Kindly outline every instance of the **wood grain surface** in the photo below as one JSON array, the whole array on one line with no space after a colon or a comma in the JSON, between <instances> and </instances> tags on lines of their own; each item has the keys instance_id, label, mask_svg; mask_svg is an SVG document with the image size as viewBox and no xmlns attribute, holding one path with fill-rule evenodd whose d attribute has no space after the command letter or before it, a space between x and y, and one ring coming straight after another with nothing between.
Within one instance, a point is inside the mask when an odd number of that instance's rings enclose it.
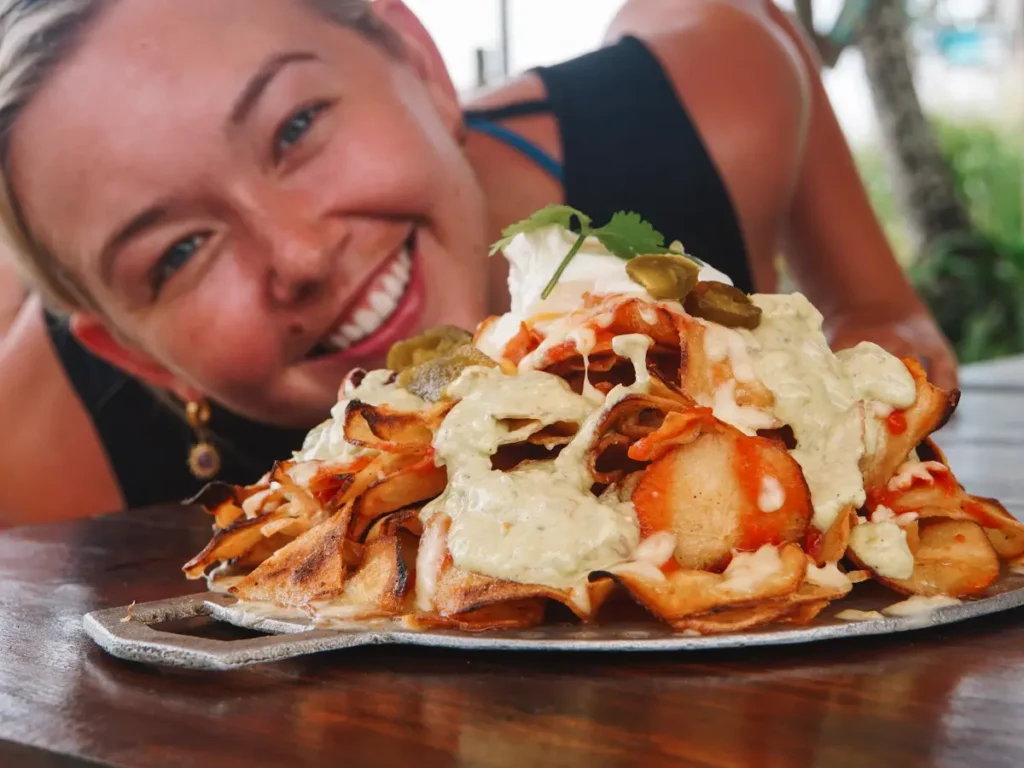
<instances>
[{"instance_id":1,"label":"wood grain surface","mask_svg":"<svg viewBox=\"0 0 1024 768\"><path fill-rule=\"evenodd\" d=\"M110 658L83 634L80 617L91 610L176 596L200 590L182 578L179 566L209 539L209 519L197 511L167 507L45 527L0 532L0 766L116 765L121 766L510 766L695 766L781 768L868 766L1024 766L1024 611L898 636L769 649L633 656L618 654L471 654L413 648L362 648L225 673L203 673L147 667ZM1001 497L1018 516L1024 509L1024 360L1014 360L995 368L968 370L961 410L941 438L958 476L972 492ZM243 631L201 622L179 629L222 637L246 636Z\"/></svg>"}]
</instances>

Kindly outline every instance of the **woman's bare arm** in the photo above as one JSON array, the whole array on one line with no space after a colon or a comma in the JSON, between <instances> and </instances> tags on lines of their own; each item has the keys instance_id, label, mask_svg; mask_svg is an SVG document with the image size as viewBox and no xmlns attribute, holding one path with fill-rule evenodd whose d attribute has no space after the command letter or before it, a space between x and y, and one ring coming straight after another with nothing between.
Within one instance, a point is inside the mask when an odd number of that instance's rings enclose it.
<instances>
[{"instance_id":1,"label":"woman's bare arm","mask_svg":"<svg viewBox=\"0 0 1024 768\"><path fill-rule=\"evenodd\" d=\"M901 269L868 198L853 157L818 74L818 61L806 38L777 7L768 2L768 15L792 39L810 73L811 118L799 180L794 194L787 232L786 254L797 282L824 314L834 347L848 346L862 340L873 340L896 354L919 357L927 363L932 381L948 389L957 385L956 361L951 347Z\"/></svg>"},{"instance_id":2,"label":"woman's bare arm","mask_svg":"<svg viewBox=\"0 0 1024 768\"><path fill-rule=\"evenodd\" d=\"M41 523L114 511L124 505L111 468L89 417L69 383L47 335L39 300L33 297L25 303L7 335L0 343L0 422L3 426L3 437L0 441L0 527Z\"/></svg>"},{"instance_id":3,"label":"woman's bare arm","mask_svg":"<svg viewBox=\"0 0 1024 768\"><path fill-rule=\"evenodd\" d=\"M840 348L871 339L897 355L921 357L928 362L933 380L941 386L956 386L956 362L949 345L899 267L869 201L850 150L822 84L814 54L795 26L770 0L629 0L613 22L609 38L633 33L650 41L675 83L729 189L742 224L758 289L774 290L774 259L781 249L799 287L823 312L832 345Z\"/></svg>"}]
</instances>

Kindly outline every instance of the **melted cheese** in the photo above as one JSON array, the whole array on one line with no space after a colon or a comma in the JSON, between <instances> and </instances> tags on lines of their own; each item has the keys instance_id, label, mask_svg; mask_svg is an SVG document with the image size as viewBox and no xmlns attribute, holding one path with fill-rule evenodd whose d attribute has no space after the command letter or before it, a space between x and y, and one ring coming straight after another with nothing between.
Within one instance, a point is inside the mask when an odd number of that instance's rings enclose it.
<instances>
[{"instance_id":1,"label":"melted cheese","mask_svg":"<svg viewBox=\"0 0 1024 768\"><path fill-rule=\"evenodd\" d=\"M639 542L639 527L631 504L608 495L598 499L590 491L593 480L586 466L586 454L602 413L622 395L614 391L597 411L587 399L574 393L560 377L532 370L511 377L494 368L469 368L451 385L449 392L459 400L439 429L433 443L438 463L448 468L449 482L444 493L425 507L421 514L424 520L443 512L451 519L447 546L455 564L465 570L520 582L570 589L592 572L629 559ZM523 435L509 430L504 419L532 419L543 423L570 422L581 425L578 433L555 460L528 462L507 473L491 469L490 458L502 444L521 441ZM618 344L624 351L633 352L630 340Z\"/></svg>"},{"instance_id":2,"label":"melted cheese","mask_svg":"<svg viewBox=\"0 0 1024 768\"><path fill-rule=\"evenodd\" d=\"M891 408L905 409L913 405L916 399L916 385L912 376L901 360L887 352L876 344L869 342L862 342L853 348L839 351L836 356L857 397L864 400L875 401Z\"/></svg>"},{"instance_id":3,"label":"melted cheese","mask_svg":"<svg viewBox=\"0 0 1024 768\"><path fill-rule=\"evenodd\" d=\"M844 591L848 590L852 585L848 576L839 570L835 562L819 567L812 563L808 563L806 571L805 580L809 583L826 588Z\"/></svg>"},{"instance_id":4,"label":"melted cheese","mask_svg":"<svg viewBox=\"0 0 1024 768\"><path fill-rule=\"evenodd\" d=\"M862 345L840 358L833 354L822 331L823 316L801 294L783 295L757 295L751 298L762 310L762 321L754 331L737 331L745 338L756 375L776 399L772 415L792 428L798 444L791 453L801 467L808 484L814 507L813 524L821 531L827 530L840 511L850 505L861 507L866 499L859 465L865 451L865 398L875 398L892 407L907 407L914 399L913 380L900 361L872 345ZM904 367L905 380L895 368ZM735 425L749 430L749 423Z\"/></svg>"},{"instance_id":5,"label":"melted cheese","mask_svg":"<svg viewBox=\"0 0 1024 768\"><path fill-rule=\"evenodd\" d=\"M777 549L771 545L764 545L754 553L744 552L736 553L723 573L724 579L720 588L728 592L747 594L757 592L766 580L778 574L782 569L782 561Z\"/></svg>"},{"instance_id":6,"label":"melted cheese","mask_svg":"<svg viewBox=\"0 0 1024 768\"><path fill-rule=\"evenodd\" d=\"M345 440L344 429L347 407L351 401L356 400L374 406L388 406L397 410L414 411L425 408L427 404L420 398L390 381L394 375L387 369L367 372L359 385L354 387L346 382L341 398L331 410L331 417L310 432L305 439L302 449L294 454L296 461L328 461L334 463L348 463L362 456L376 454L374 450L351 444Z\"/></svg>"},{"instance_id":7,"label":"melted cheese","mask_svg":"<svg viewBox=\"0 0 1024 768\"><path fill-rule=\"evenodd\" d=\"M917 461L907 461L897 469L896 473L889 481L887 486L889 490L894 491L904 490L912 486L915 480L919 480L926 484L933 484L935 480L934 475L949 472L948 468L940 462L932 461L923 462Z\"/></svg>"},{"instance_id":8,"label":"melted cheese","mask_svg":"<svg viewBox=\"0 0 1024 768\"><path fill-rule=\"evenodd\" d=\"M786 497L782 486L778 479L772 476L766 475L762 477L758 498L758 508L765 513L769 513L776 512L784 506Z\"/></svg>"},{"instance_id":9,"label":"melted cheese","mask_svg":"<svg viewBox=\"0 0 1024 768\"><path fill-rule=\"evenodd\" d=\"M708 360L712 364L729 361L735 379L740 382L750 382L758 380L752 362L744 337L737 331L711 322L700 321L703 327L704 350Z\"/></svg>"},{"instance_id":10,"label":"melted cheese","mask_svg":"<svg viewBox=\"0 0 1024 768\"><path fill-rule=\"evenodd\" d=\"M876 611L867 611L852 609L847 609L836 613L835 618L845 621L867 621L881 619L885 618L882 614Z\"/></svg>"},{"instance_id":11,"label":"melted cheese","mask_svg":"<svg viewBox=\"0 0 1024 768\"><path fill-rule=\"evenodd\" d=\"M772 414L750 405L739 405L736 400L737 379L728 379L715 389L710 405L716 418L737 428L748 435L754 435L759 430L772 428L778 425L777 420Z\"/></svg>"},{"instance_id":12,"label":"melted cheese","mask_svg":"<svg viewBox=\"0 0 1024 768\"><path fill-rule=\"evenodd\" d=\"M446 552L445 541L445 527L436 525L427 527L418 544L416 566L416 592L415 597L417 609L428 614L433 608L433 600L436 590L437 582Z\"/></svg>"},{"instance_id":13,"label":"melted cheese","mask_svg":"<svg viewBox=\"0 0 1024 768\"><path fill-rule=\"evenodd\" d=\"M656 566L660 566L668 562L674 555L677 544L676 535L666 531L662 531L653 534L642 542L637 548L633 556L635 560L649 562Z\"/></svg>"},{"instance_id":14,"label":"melted cheese","mask_svg":"<svg viewBox=\"0 0 1024 768\"><path fill-rule=\"evenodd\" d=\"M858 559L882 577L895 579L906 579L912 577L914 566L914 558L908 546L906 532L894 522L871 522L858 524L850 531L849 546Z\"/></svg>"},{"instance_id":15,"label":"melted cheese","mask_svg":"<svg viewBox=\"0 0 1024 768\"><path fill-rule=\"evenodd\" d=\"M883 505L878 505L870 516L870 522L874 523L891 522L897 524L900 528L904 528L909 524L918 519L919 515L917 512L908 512L897 515L893 510Z\"/></svg>"},{"instance_id":16,"label":"melted cheese","mask_svg":"<svg viewBox=\"0 0 1024 768\"><path fill-rule=\"evenodd\" d=\"M926 596L916 595L907 599L884 608L883 613L890 616L903 617L918 616L928 614L939 608L961 604L959 599L945 595Z\"/></svg>"}]
</instances>

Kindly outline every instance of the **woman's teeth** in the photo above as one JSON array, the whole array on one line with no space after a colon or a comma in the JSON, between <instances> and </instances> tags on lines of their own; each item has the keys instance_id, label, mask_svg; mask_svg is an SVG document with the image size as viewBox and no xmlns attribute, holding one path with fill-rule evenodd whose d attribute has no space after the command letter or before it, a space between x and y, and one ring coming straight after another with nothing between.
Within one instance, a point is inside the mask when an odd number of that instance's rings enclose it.
<instances>
[{"instance_id":1,"label":"woman's teeth","mask_svg":"<svg viewBox=\"0 0 1024 768\"><path fill-rule=\"evenodd\" d=\"M319 345L333 352L344 351L376 332L391 318L408 289L411 276L411 258L408 248L404 248L374 279L368 287L366 294L333 332Z\"/></svg>"}]
</instances>

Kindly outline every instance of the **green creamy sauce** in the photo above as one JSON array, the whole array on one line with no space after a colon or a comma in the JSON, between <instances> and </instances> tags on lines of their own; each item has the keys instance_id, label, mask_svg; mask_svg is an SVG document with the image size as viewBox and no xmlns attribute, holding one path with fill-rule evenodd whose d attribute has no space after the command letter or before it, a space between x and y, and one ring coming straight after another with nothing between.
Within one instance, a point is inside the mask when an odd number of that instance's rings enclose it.
<instances>
[{"instance_id":1,"label":"green creamy sauce","mask_svg":"<svg viewBox=\"0 0 1024 768\"><path fill-rule=\"evenodd\" d=\"M388 383L394 374L386 369L367 372L358 387L347 387L342 397L331 410L331 418L314 428L307 436L301 449L293 455L297 461L323 461L335 463L346 463L366 455L376 455L377 451L352 444L346 441L344 433L346 410L351 401L357 400L372 406L385 406L404 411L417 411L426 407L428 403L394 383Z\"/></svg>"},{"instance_id":2,"label":"green creamy sauce","mask_svg":"<svg viewBox=\"0 0 1024 768\"><path fill-rule=\"evenodd\" d=\"M441 512L451 519L447 545L456 567L497 578L569 589L584 580L588 573L629 559L639 543L639 529L632 503L609 494L599 498L590 492L593 481L586 464L587 453L605 412L632 391L643 391L648 384L645 360L649 339L640 335L618 337L612 342L616 352L630 358L637 367L637 382L631 387L617 387L600 406L573 392L561 378L539 371L526 371L511 377L494 368L470 368L449 389L459 401L446 418L433 441L438 463L447 467L449 475L446 491L423 509L424 521ZM501 445L520 442L542 426L557 422L572 422L580 427L575 437L554 460L529 462L507 473L492 469L490 459ZM531 420L527 425L510 431L507 420Z\"/></svg>"},{"instance_id":3,"label":"green creamy sauce","mask_svg":"<svg viewBox=\"0 0 1024 768\"><path fill-rule=\"evenodd\" d=\"M784 295L755 295L752 300L762 309L762 322L755 331L736 331L744 340L748 360L739 360L741 369L751 364L757 377L773 394L776 402L770 415L779 423L791 426L798 444L792 455L800 465L810 488L814 509L814 525L821 531L827 530L841 510L852 503L859 508L866 498L859 464L867 448L873 450L877 424L874 409L879 404L887 408L906 408L913 404L917 393L914 380L902 362L873 344L862 344L850 351L833 354L823 334L821 314L800 294ZM718 343L730 357L743 358L734 345Z\"/></svg>"}]
</instances>

